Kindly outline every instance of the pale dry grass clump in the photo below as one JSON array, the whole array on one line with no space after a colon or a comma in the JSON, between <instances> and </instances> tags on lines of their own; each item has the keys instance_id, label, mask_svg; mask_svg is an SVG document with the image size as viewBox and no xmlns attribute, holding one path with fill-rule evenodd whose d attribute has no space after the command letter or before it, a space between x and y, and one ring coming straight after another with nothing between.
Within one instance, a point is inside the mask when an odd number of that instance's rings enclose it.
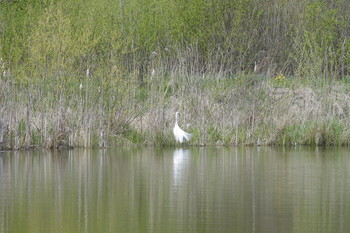
<instances>
[{"instance_id":1,"label":"pale dry grass clump","mask_svg":"<svg viewBox=\"0 0 350 233\"><path fill-rule=\"evenodd\" d=\"M130 144L175 145L172 133L176 110L181 113L179 125L193 135L190 145L216 145L295 144L340 145L348 144L350 137L349 117L350 109L350 96L347 86L341 82L316 87L291 79L280 82L271 78L254 75L242 75L234 77L228 77L208 75L196 76L183 76L176 74L165 76L159 74L145 82L145 87L131 86L123 92L118 89L104 90L99 87L92 87L83 95L78 91L69 92L69 87L60 91L57 97L50 95L50 91L30 87L34 90L19 88L7 82L2 88L2 104L0 110L0 141L12 139L1 146L6 149L14 149L38 147L52 148L101 147ZM91 98L85 98L87 94Z\"/></svg>"},{"instance_id":2,"label":"pale dry grass clump","mask_svg":"<svg viewBox=\"0 0 350 233\"><path fill-rule=\"evenodd\" d=\"M191 85L172 96L163 108L155 109L149 115L157 115L165 117L160 122L159 117L148 117L149 124L144 126L143 130L150 130L160 128L163 135L171 139L171 128L174 121L173 113L178 110L183 113L183 126L190 124L188 130L194 134L192 143L200 145L211 144L255 144L259 141L264 144L347 144L349 139L348 132L349 101L350 96L346 90L346 86L340 83L334 83L330 85L315 87L308 85L290 85L286 83L283 87L277 86L275 82L268 79L251 85L249 80L244 80L242 84L236 80L221 83L215 79L209 86ZM332 137L340 133L341 129L341 134L335 143ZM292 84L300 81L289 80ZM293 140L287 138L294 136ZM288 132L293 130L297 132Z\"/></svg>"}]
</instances>

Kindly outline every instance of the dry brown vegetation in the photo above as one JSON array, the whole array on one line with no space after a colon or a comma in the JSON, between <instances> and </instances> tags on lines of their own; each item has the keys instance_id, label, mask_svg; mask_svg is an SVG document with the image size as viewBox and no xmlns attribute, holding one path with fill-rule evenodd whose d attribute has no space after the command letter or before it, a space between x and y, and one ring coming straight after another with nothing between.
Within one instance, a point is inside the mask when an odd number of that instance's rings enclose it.
<instances>
[{"instance_id":1,"label":"dry brown vegetation","mask_svg":"<svg viewBox=\"0 0 350 233\"><path fill-rule=\"evenodd\" d=\"M350 100L349 87L344 81L315 86L318 81L305 83L300 79L289 77L279 80L272 77L250 74L237 76L232 78L206 75L191 77L173 74L167 76L157 75L147 81L147 89L141 89L136 85L130 92L118 93L113 89L106 94L100 87L91 86L87 91L85 86L90 84L86 82L81 90L78 85L74 87L65 87L63 91L56 93L45 93L40 89L30 88L31 92L21 91L16 86L2 80L1 91L3 104L0 110L2 131L0 131L2 140L13 139L2 145L6 149L15 149L36 147L55 148L86 147L94 146L99 147L132 144L163 145L174 145L172 130L174 123L174 112L181 111L180 126L193 135L190 145L254 145L258 144L269 145L293 145L297 144L316 145L347 145L350 141L350 129L349 124ZM131 78L137 83L137 77ZM149 91L157 94L149 95Z\"/></svg>"}]
</instances>

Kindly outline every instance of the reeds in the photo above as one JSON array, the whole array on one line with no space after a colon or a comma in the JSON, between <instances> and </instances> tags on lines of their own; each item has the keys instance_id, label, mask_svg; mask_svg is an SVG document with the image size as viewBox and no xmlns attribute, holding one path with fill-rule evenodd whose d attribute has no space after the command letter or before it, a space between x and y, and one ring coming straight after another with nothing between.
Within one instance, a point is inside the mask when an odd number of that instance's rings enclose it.
<instances>
[{"instance_id":1,"label":"reeds","mask_svg":"<svg viewBox=\"0 0 350 233\"><path fill-rule=\"evenodd\" d=\"M7 79L1 79L2 107L0 112L1 120L1 140L13 139L1 145L6 149L17 149L38 147L67 149L74 147L103 147L128 144L165 145L175 145L172 130L174 123L174 113L179 110L182 114L179 125L193 134L190 144L196 145L346 145L350 143L349 112L350 97L347 84L340 82L314 86L314 83L304 83L297 78L289 77L282 79L253 74L243 74L232 77L207 75L195 76L184 76L176 73L166 74L159 70L157 75L145 77L144 87L138 87L138 75L126 77L130 82L111 83L104 89L92 83L102 81L92 75L80 90L80 83L63 85L39 86L39 85L23 88Z\"/></svg>"}]
</instances>

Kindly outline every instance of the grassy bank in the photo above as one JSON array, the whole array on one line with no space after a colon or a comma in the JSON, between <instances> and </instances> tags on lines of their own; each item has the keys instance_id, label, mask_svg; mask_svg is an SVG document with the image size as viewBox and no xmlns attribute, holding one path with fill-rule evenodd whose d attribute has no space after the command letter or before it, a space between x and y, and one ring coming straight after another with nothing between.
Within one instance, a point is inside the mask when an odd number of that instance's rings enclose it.
<instances>
[{"instance_id":1,"label":"grassy bank","mask_svg":"<svg viewBox=\"0 0 350 233\"><path fill-rule=\"evenodd\" d=\"M350 141L350 122L349 113L350 103L349 84L345 80L334 82L322 82L318 79L302 79L280 75L275 77L253 74L241 74L227 77L216 75L187 76L174 73L158 72L148 76L143 87L139 88L137 76L122 77L118 79L102 78L90 73L81 79L67 79L63 81L59 78L44 82L39 82L28 86L16 82L14 78L2 77L1 82L1 123L0 140L14 139L2 146L7 149L14 149L36 147L55 148L78 147L100 147L130 144L165 145L175 145L172 132L175 111L181 111L180 126L193 135L190 145L255 145L259 142L263 145L348 145Z\"/></svg>"}]
</instances>

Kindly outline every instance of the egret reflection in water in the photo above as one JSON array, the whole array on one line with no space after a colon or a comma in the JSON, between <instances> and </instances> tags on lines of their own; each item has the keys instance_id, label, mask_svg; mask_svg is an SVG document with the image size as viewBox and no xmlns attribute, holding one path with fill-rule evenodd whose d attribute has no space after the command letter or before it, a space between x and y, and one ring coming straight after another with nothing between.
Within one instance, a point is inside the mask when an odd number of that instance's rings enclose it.
<instances>
[{"instance_id":1,"label":"egret reflection in water","mask_svg":"<svg viewBox=\"0 0 350 233\"><path fill-rule=\"evenodd\" d=\"M181 149L176 149L173 153L173 173L174 183L175 185L179 183L179 182L183 177L185 173L187 164L188 164L189 159L190 155L191 155L190 150L179 148Z\"/></svg>"}]
</instances>

